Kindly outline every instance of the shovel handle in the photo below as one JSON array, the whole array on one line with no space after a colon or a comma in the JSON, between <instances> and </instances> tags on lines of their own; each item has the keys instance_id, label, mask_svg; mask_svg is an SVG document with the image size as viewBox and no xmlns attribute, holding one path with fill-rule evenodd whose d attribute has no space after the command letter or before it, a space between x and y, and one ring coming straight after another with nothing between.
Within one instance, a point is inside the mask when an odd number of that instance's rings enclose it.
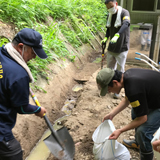
<instances>
[{"instance_id":1,"label":"shovel handle","mask_svg":"<svg viewBox=\"0 0 160 160\"><path fill-rule=\"evenodd\" d=\"M106 43L102 43L102 54L104 54L104 51L106 47Z\"/></svg>"},{"instance_id":2,"label":"shovel handle","mask_svg":"<svg viewBox=\"0 0 160 160\"><path fill-rule=\"evenodd\" d=\"M37 98L34 94L32 90L31 89L30 87L30 93L32 98L37 106L41 107L41 106ZM44 113L44 115L45 115L45 114Z\"/></svg>"},{"instance_id":3,"label":"shovel handle","mask_svg":"<svg viewBox=\"0 0 160 160\"><path fill-rule=\"evenodd\" d=\"M58 138L57 139L58 136L56 132L55 132L51 123L45 113L44 112L43 118L44 118L47 125L52 133L52 134L56 140L62 148L63 149L64 149L61 144ZM31 97L32 97L34 101L37 106L41 107L41 106L37 98L34 94L32 90L31 89L30 87L30 91Z\"/></svg>"},{"instance_id":4,"label":"shovel handle","mask_svg":"<svg viewBox=\"0 0 160 160\"><path fill-rule=\"evenodd\" d=\"M103 69L103 65L104 55L104 51L106 47L106 43L102 43L102 58L101 65L101 69Z\"/></svg>"},{"instance_id":5,"label":"shovel handle","mask_svg":"<svg viewBox=\"0 0 160 160\"><path fill-rule=\"evenodd\" d=\"M102 70L103 68L103 64L104 54L102 54L101 67Z\"/></svg>"}]
</instances>

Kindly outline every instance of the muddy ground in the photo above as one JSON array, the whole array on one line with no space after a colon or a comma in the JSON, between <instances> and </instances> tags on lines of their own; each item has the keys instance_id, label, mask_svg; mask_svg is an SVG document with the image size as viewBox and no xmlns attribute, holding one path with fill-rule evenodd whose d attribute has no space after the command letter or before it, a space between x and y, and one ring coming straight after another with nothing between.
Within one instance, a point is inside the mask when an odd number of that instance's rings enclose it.
<instances>
[{"instance_id":1,"label":"muddy ground","mask_svg":"<svg viewBox=\"0 0 160 160\"><path fill-rule=\"evenodd\" d=\"M76 103L74 108L72 109L72 113L63 124L63 125L67 127L69 131L72 136L75 143L75 160L93 160L94 158L92 151L93 147L92 135L98 125L100 125L103 117L113 109L121 100L124 96L124 91L122 90L120 94L120 99L115 99L113 98L113 94L109 94L104 97L100 97L99 94L95 80L97 73L100 69L100 64L90 63L88 62L84 65L83 70L78 70L78 76L80 79L84 79L84 75L90 73L89 79L88 80L83 86L83 90L79 92L79 96ZM112 120L114 124L117 129L122 127L131 121L130 114L131 108L129 105L129 107L119 114ZM118 141L121 142L124 138L129 139L133 139L134 134L134 130L131 130L125 133L124 133L119 137ZM138 151L134 150L129 150L131 154L131 158L134 160L139 160L139 155ZM140 67L138 66L130 65L126 65L126 69L134 67ZM55 160L57 159L52 156L52 155L47 159L50 160ZM76 94L75 93L71 92L71 97Z\"/></svg>"},{"instance_id":2,"label":"muddy ground","mask_svg":"<svg viewBox=\"0 0 160 160\"><path fill-rule=\"evenodd\" d=\"M87 56L83 56L81 59L77 59L74 63L67 62L63 63L50 66L51 71L50 75L50 79L47 85L46 81L39 80L37 85L39 85L48 92L46 94L42 91L34 91L41 105L47 109L47 115L53 125L56 120L66 114L60 110L64 105L66 100L74 99L76 102L72 108L71 114L62 124L67 127L74 141L75 145L75 160L90 160L94 159L92 151L93 146L92 135L97 127L101 122L103 117L113 109L120 101L124 96L124 91L122 91L120 95L120 99L113 99L112 94L109 94L103 97L100 97L95 80L97 73L100 69L101 64L97 62L96 58L100 58L100 53L96 53L92 51L88 51ZM18 115L17 120L16 127L12 130L15 136L20 142L24 151L24 159L28 156L47 128L43 118L42 119L33 115ZM130 114L131 108L129 107L114 118L113 121L114 124L117 129L123 126L131 121ZM78 83L73 79L88 80L83 85L83 89L75 93L72 89ZM132 139L134 135L134 129L121 135L117 141L122 142L123 138ZM137 151L129 150L133 159L138 160L139 155ZM139 67L141 66L126 64L126 69L134 67ZM47 160L55 160L52 154ZM30 103L34 104L31 98ZM94 61L96 60L96 64ZM104 63L105 68L105 62Z\"/></svg>"}]
</instances>

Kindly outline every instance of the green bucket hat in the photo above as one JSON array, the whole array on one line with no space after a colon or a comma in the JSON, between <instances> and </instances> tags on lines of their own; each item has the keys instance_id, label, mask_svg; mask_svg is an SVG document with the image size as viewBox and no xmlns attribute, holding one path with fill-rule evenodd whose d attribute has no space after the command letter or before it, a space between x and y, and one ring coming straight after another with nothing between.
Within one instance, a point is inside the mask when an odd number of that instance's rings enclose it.
<instances>
[{"instance_id":1,"label":"green bucket hat","mask_svg":"<svg viewBox=\"0 0 160 160\"><path fill-rule=\"evenodd\" d=\"M101 87L100 95L103 96L105 96L108 91L108 85L112 79L115 73L115 71L109 68L105 68L103 69L99 72L98 73L96 79L97 84Z\"/></svg>"}]
</instances>

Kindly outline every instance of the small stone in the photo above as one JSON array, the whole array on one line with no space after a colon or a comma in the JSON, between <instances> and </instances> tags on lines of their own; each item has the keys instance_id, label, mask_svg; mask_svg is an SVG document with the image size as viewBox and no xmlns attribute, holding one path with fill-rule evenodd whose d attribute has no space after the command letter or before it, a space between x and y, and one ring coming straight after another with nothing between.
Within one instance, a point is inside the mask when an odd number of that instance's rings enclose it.
<instances>
[{"instance_id":1,"label":"small stone","mask_svg":"<svg viewBox=\"0 0 160 160\"><path fill-rule=\"evenodd\" d=\"M84 123L80 122L79 123L79 124L84 125Z\"/></svg>"},{"instance_id":2,"label":"small stone","mask_svg":"<svg viewBox=\"0 0 160 160\"><path fill-rule=\"evenodd\" d=\"M106 107L109 109L111 109L111 106L109 105Z\"/></svg>"},{"instance_id":3,"label":"small stone","mask_svg":"<svg viewBox=\"0 0 160 160\"><path fill-rule=\"evenodd\" d=\"M129 138L130 140L134 140L136 138L134 136L130 136Z\"/></svg>"},{"instance_id":4,"label":"small stone","mask_svg":"<svg viewBox=\"0 0 160 160\"><path fill-rule=\"evenodd\" d=\"M77 111L76 113L72 113L73 116L77 116L78 115Z\"/></svg>"},{"instance_id":5,"label":"small stone","mask_svg":"<svg viewBox=\"0 0 160 160\"><path fill-rule=\"evenodd\" d=\"M59 121L58 120L57 125L61 125L61 121Z\"/></svg>"},{"instance_id":6,"label":"small stone","mask_svg":"<svg viewBox=\"0 0 160 160\"><path fill-rule=\"evenodd\" d=\"M74 145L76 146L79 146L82 142L78 142Z\"/></svg>"},{"instance_id":7,"label":"small stone","mask_svg":"<svg viewBox=\"0 0 160 160\"><path fill-rule=\"evenodd\" d=\"M70 110L71 110L75 107L74 106L73 104L68 104L68 107L66 107Z\"/></svg>"},{"instance_id":8,"label":"small stone","mask_svg":"<svg viewBox=\"0 0 160 160\"><path fill-rule=\"evenodd\" d=\"M52 113L55 114L56 113L52 108Z\"/></svg>"}]
</instances>

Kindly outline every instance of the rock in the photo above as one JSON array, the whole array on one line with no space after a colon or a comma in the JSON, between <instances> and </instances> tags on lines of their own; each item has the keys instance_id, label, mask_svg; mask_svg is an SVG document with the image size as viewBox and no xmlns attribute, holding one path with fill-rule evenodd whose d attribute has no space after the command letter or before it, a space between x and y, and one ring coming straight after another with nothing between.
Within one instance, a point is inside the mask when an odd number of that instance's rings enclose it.
<instances>
[{"instance_id":1,"label":"rock","mask_svg":"<svg viewBox=\"0 0 160 160\"><path fill-rule=\"evenodd\" d=\"M76 100L70 100L70 104L75 105L76 104Z\"/></svg>"},{"instance_id":2,"label":"rock","mask_svg":"<svg viewBox=\"0 0 160 160\"><path fill-rule=\"evenodd\" d=\"M59 121L58 120L57 125L61 125L61 121Z\"/></svg>"},{"instance_id":3,"label":"rock","mask_svg":"<svg viewBox=\"0 0 160 160\"><path fill-rule=\"evenodd\" d=\"M52 108L52 113L55 114L56 113Z\"/></svg>"},{"instance_id":4,"label":"rock","mask_svg":"<svg viewBox=\"0 0 160 160\"><path fill-rule=\"evenodd\" d=\"M77 116L79 114L76 112L71 114L74 116Z\"/></svg>"},{"instance_id":5,"label":"rock","mask_svg":"<svg viewBox=\"0 0 160 160\"><path fill-rule=\"evenodd\" d=\"M109 105L106 107L109 109L111 109L111 106Z\"/></svg>"},{"instance_id":6,"label":"rock","mask_svg":"<svg viewBox=\"0 0 160 160\"><path fill-rule=\"evenodd\" d=\"M130 140L134 140L136 138L134 136L130 136L129 138Z\"/></svg>"},{"instance_id":7,"label":"rock","mask_svg":"<svg viewBox=\"0 0 160 160\"><path fill-rule=\"evenodd\" d=\"M84 125L84 123L80 122L79 123L79 124Z\"/></svg>"},{"instance_id":8,"label":"rock","mask_svg":"<svg viewBox=\"0 0 160 160\"><path fill-rule=\"evenodd\" d=\"M67 108L70 110L72 110L74 107L74 105L72 104L68 104Z\"/></svg>"},{"instance_id":9,"label":"rock","mask_svg":"<svg viewBox=\"0 0 160 160\"><path fill-rule=\"evenodd\" d=\"M82 142L78 142L74 145L76 146L79 146Z\"/></svg>"}]
</instances>

